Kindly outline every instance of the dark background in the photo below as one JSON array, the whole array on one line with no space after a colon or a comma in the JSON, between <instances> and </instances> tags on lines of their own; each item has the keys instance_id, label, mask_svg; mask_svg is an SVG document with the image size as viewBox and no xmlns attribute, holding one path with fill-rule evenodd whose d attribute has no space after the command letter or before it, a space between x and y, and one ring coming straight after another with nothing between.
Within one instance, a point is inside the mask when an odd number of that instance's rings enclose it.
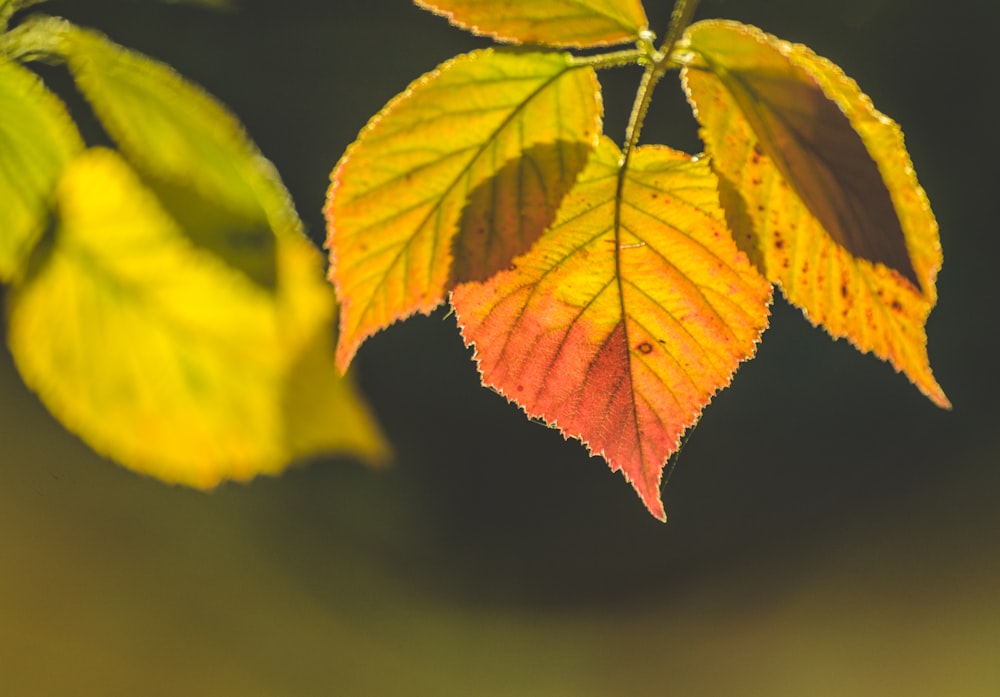
<instances>
[{"instance_id":1,"label":"dark background","mask_svg":"<svg viewBox=\"0 0 1000 697\"><path fill-rule=\"evenodd\" d=\"M913 161L938 217L946 260L938 282L940 301L928 323L932 366L956 408L939 411L891 367L827 337L779 299L758 354L706 411L664 492L669 523L652 519L622 477L481 387L451 319L440 313L399 324L368 341L356 360L358 378L398 454L393 469L375 473L350 460L322 461L206 495L136 476L93 454L55 422L20 382L4 350L0 371L0 695L40 695L383 695L572 696L649 695L1000 695L1000 453L997 303L997 58L994 35L1000 4L979 0L939 3L909 0L703 0L698 17L731 17L809 46L838 63L904 129ZM321 211L330 169L367 119L411 80L457 52L486 44L402 0L343 2L242 0L226 12L146 0L66 0L38 8L103 30L115 40L168 62L230 105L282 174L314 239L324 235ZM642 140L698 151L695 126L672 76L662 82ZM604 74L607 132L620 140L639 73L625 69ZM671 3L648 2L652 27L663 33ZM46 78L67 97L73 91L60 71L45 70Z\"/></svg>"}]
</instances>

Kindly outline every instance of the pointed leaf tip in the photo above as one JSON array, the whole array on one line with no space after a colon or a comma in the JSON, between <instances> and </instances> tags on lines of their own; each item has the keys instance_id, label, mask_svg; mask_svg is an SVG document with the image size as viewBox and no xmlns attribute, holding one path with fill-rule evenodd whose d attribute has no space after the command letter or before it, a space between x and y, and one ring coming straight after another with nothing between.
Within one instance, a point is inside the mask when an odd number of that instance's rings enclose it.
<instances>
[{"instance_id":1,"label":"pointed leaf tip","mask_svg":"<svg viewBox=\"0 0 1000 697\"><path fill-rule=\"evenodd\" d=\"M511 267L482 283L461 284L450 295L465 342L473 346L483 382L518 404L532 417L541 418L567 436L580 439L590 451L605 458L613 471L621 471L654 517L666 520L659 490L664 464L715 392L728 384L739 363L752 356L761 333L767 324L771 288L733 243L718 205L715 178L707 164L661 146L636 150L618 199L619 149L604 137L560 211L556 221L528 253L515 259Z\"/></svg>"},{"instance_id":2,"label":"pointed leaf tip","mask_svg":"<svg viewBox=\"0 0 1000 697\"><path fill-rule=\"evenodd\" d=\"M835 337L845 337L861 351L871 352L905 374L935 405L951 406L932 374L927 356L925 323L936 300L935 280L942 261L937 224L923 190L918 183L898 125L875 109L868 98L838 67L803 46L784 42L755 28L729 21L709 20L690 26L680 50L689 52L681 79L701 126L702 137L720 183L720 197L738 242L758 267L815 324L821 324Z\"/></svg>"}]
</instances>

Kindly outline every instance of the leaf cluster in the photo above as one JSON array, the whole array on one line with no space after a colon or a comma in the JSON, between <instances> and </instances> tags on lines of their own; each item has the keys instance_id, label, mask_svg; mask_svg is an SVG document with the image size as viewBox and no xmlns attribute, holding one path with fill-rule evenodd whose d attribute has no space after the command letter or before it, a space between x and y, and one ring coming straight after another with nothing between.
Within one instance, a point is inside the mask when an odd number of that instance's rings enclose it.
<instances>
[{"instance_id":1,"label":"leaf cluster","mask_svg":"<svg viewBox=\"0 0 1000 697\"><path fill-rule=\"evenodd\" d=\"M815 324L890 363L938 406L950 406L929 367L924 326L936 299L935 280L942 258L936 222L904 147L901 132L836 65L809 50L734 21L692 21L697 1L678 0L662 42L649 30L641 0L415 0L459 27L495 39L502 45L454 57L418 79L370 120L333 170L326 208L332 280L341 304L337 362L345 370L364 339L397 321L450 301L466 343L473 347L483 382L568 436L579 439L628 479L654 517L666 519L659 493L663 467L716 391L728 385L740 362L750 359L768 322L768 307L775 286ZM664 146L638 145L656 83L675 70L699 124L706 152L692 157ZM602 132L602 99L596 71L630 64L645 68L621 149Z\"/></svg>"}]
</instances>

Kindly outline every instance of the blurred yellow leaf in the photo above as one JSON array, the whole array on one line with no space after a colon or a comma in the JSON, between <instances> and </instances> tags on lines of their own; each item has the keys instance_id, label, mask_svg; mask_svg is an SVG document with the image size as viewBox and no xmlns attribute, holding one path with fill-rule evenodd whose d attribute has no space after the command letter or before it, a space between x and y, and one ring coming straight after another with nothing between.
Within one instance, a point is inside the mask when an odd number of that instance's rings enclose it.
<instances>
[{"instance_id":1,"label":"blurred yellow leaf","mask_svg":"<svg viewBox=\"0 0 1000 697\"><path fill-rule=\"evenodd\" d=\"M56 181L63 167L84 146L76 128L59 99L46 88L34 74L16 64L0 58L0 282L10 282L22 274L29 254L42 235L49 218L49 204Z\"/></svg>"},{"instance_id":2,"label":"blurred yellow leaf","mask_svg":"<svg viewBox=\"0 0 1000 697\"><path fill-rule=\"evenodd\" d=\"M331 339L323 334L332 313L332 299L299 281L284 290L304 312L290 321L274 294L190 242L150 190L117 154L104 149L89 150L69 165L56 190L57 224L53 248L31 277L15 289L10 300L9 344L23 377L60 419L93 447L129 467L167 480L207 488L226 478L242 479L282 470L293 457L318 450L347 450L372 460L386 455L375 425L348 388L333 373ZM320 285L319 253L299 238L282 238L278 244L279 270L311 277ZM302 390L306 368L317 382Z\"/></svg>"},{"instance_id":3,"label":"blurred yellow leaf","mask_svg":"<svg viewBox=\"0 0 1000 697\"><path fill-rule=\"evenodd\" d=\"M641 0L508 0L500 5L494 0L415 0L416 4L446 17L457 26L504 41L571 47L597 46L634 41L647 26L647 20Z\"/></svg>"},{"instance_id":4,"label":"blurred yellow leaf","mask_svg":"<svg viewBox=\"0 0 1000 697\"><path fill-rule=\"evenodd\" d=\"M936 299L935 279L942 260L937 224L923 190L918 183L898 125L875 109L869 99L838 67L801 45L790 44L738 22L711 20L691 25L679 50L685 66L682 72L685 88L699 120L705 147L720 181L720 197L739 243L763 272L814 323L823 325L834 337L845 337L859 349L887 360L939 406L949 407L948 399L932 375L927 354L925 324Z\"/></svg>"},{"instance_id":5,"label":"blurred yellow leaf","mask_svg":"<svg viewBox=\"0 0 1000 697\"><path fill-rule=\"evenodd\" d=\"M77 85L123 153L195 243L217 253L260 285L273 287L276 283L275 235L301 235L301 223L275 170L249 139L238 121L222 104L164 64L124 48L97 33L60 22L57 30L63 35L59 44Z\"/></svg>"}]
</instances>

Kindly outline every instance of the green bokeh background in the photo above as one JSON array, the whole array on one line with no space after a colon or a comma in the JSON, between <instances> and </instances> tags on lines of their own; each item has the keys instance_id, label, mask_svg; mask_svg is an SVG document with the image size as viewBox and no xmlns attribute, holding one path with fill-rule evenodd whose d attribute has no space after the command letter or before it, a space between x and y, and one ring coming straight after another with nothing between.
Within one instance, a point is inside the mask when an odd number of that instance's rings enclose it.
<instances>
[{"instance_id":1,"label":"green bokeh background","mask_svg":"<svg viewBox=\"0 0 1000 697\"><path fill-rule=\"evenodd\" d=\"M58 425L20 382L4 350L0 371L0 695L291 696L610 696L614 695L919 696L1000 694L1000 462L997 279L997 58L994 36L1000 4L983 1L850 0L804 3L794 0L704 0L698 17L732 17L809 46L838 63L904 129L912 158L938 215L945 254L937 307L928 324L932 365L956 409L940 412L889 367L828 337L779 300L757 356L707 410L664 491L669 524L652 520L622 477L481 387L451 319L440 313L394 326L364 345L357 360L358 377L398 454L393 468L375 473L350 460L315 461L285 474L204 494L153 482L100 459ZM418 75L456 53L484 44L402 0L239 2L232 13L146 0L62 1L42 6L170 63L231 106L283 175L314 238L323 239L322 208L329 171L369 116ZM695 127L672 78L661 86L642 140L698 151ZM638 73L621 70L605 74L607 129L621 135ZM667 0L649 8L653 27L663 30L670 10ZM43 73L65 95L73 90L60 70Z\"/></svg>"}]
</instances>

